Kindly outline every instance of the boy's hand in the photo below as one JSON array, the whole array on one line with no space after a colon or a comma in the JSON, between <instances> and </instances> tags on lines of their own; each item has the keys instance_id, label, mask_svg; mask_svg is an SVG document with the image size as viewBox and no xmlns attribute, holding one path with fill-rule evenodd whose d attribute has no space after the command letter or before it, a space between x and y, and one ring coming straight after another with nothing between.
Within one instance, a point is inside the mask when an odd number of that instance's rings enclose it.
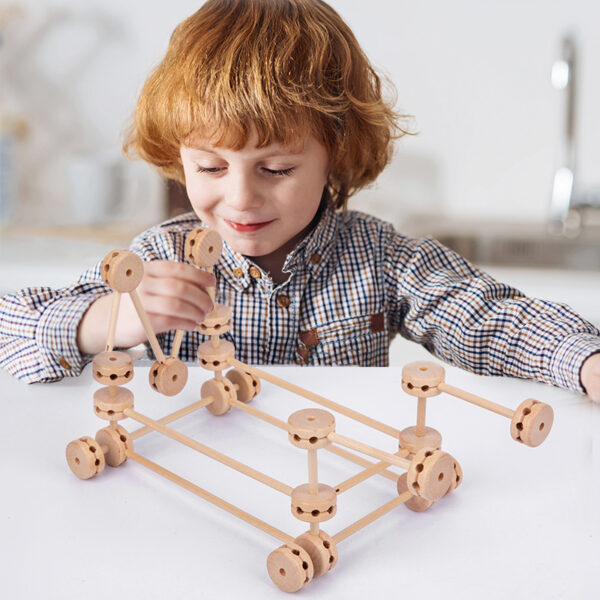
<instances>
[{"instance_id":1,"label":"boy's hand","mask_svg":"<svg viewBox=\"0 0 600 600\"><path fill-rule=\"evenodd\" d=\"M212 310L212 304L206 288L215 285L215 277L211 274L185 263L161 260L157 261L144 262L144 275L136 290L155 334L177 329L194 330L198 322L203 321L207 313ZM80 351L86 354L96 354L104 349L108 330L113 294L109 294L92 303L79 325L77 340ZM114 346L127 348L145 342L148 338L129 295L124 293L121 299L115 337Z\"/></svg>"},{"instance_id":2,"label":"boy's hand","mask_svg":"<svg viewBox=\"0 0 600 600\"><path fill-rule=\"evenodd\" d=\"M584 361L581 370L581 381L585 389L588 396L595 402L600 402L600 353L596 353Z\"/></svg>"}]
</instances>

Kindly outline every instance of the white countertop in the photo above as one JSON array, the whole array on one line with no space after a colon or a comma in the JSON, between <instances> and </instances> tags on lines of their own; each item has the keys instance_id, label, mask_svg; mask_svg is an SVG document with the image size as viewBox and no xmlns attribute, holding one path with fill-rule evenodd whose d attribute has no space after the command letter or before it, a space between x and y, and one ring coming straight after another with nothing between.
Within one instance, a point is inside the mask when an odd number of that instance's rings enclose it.
<instances>
[{"instance_id":1,"label":"white countertop","mask_svg":"<svg viewBox=\"0 0 600 600\"><path fill-rule=\"evenodd\" d=\"M547 440L537 448L525 447L511 440L508 419L445 395L428 400L428 424L442 432L443 447L462 464L464 483L424 513L415 513L401 506L338 545L339 563L330 573L309 583L299 594L304 598L458 598L462 600L592 598L599 588L597 560L600 555L600 407L577 394L526 381L479 377L447 366L445 379L451 384L514 409L528 396L550 403L555 410L555 424ZM66 443L83 435L93 435L106 424L92 413L92 393L98 387L87 368L82 377L54 384L26 386L0 371L2 434L0 438L0 578L6 599L125 598L283 598L283 593L270 581L265 567L268 554L282 543L130 461L115 469L108 467L94 479L82 482L69 471L64 456ZM221 418L204 411L173 423L173 427L292 486L307 482L306 454L290 445L286 433L235 409ZM288 497L154 433L136 440L135 451L294 536L309 528L291 516ZM401 429L415 424L417 402L400 391L401 369L266 367L268 371ZM338 497L338 514L322 526L331 535L397 496L394 483L375 476ZM138 366L130 387L136 395L136 410L156 419L199 399L199 387L210 374L193 366L185 391L166 399L147 388L148 367ZM285 421L293 411L315 405L265 382L253 405ZM336 414L336 431L391 452L397 450L394 439ZM334 486L360 469L323 450L319 454L319 480ZM397 357L414 361L413 345L407 343ZM129 431L138 427L130 421L122 422Z\"/></svg>"}]
</instances>

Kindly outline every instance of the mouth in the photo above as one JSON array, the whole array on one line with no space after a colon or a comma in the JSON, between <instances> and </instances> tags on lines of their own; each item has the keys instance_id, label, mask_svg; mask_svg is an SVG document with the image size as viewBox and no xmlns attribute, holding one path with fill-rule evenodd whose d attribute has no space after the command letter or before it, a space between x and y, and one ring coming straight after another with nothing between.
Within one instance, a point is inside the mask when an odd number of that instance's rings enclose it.
<instances>
[{"instance_id":1,"label":"mouth","mask_svg":"<svg viewBox=\"0 0 600 600\"><path fill-rule=\"evenodd\" d=\"M224 219L227 224L234 230L238 232L244 232L244 233L257 231L265 227L274 221L274 220L264 222L252 223L240 223L234 222Z\"/></svg>"}]
</instances>

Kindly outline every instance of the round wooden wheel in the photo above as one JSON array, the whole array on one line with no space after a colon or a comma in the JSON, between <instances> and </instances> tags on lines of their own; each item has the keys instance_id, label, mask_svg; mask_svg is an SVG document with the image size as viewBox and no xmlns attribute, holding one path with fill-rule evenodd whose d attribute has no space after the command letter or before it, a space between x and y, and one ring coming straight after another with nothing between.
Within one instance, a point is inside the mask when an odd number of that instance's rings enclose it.
<instances>
[{"instance_id":1,"label":"round wooden wheel","mask_svg":"<svg viewBox=\"0 0 600 600\"><path fill-rule=\"evenodd\" d=\"M95 380L104 385L123 385L132 380L134 372L132 359L127 353L118 351L105 351L96 355L93 360L93 375Z\"/></svg>"},{"instance_id":2,"label":"round wooden wheel","mask_svg":"<svg viewBox=\"0 0 600 600\"><path fill-rule=\"evenodd\" d=\"M198 347L198 359L201 366L206 369L214 371L221 371L225 369L229 366L228 360L234 357L235 349L234 345L228 341L220 339L216 348L213 345L212 340L205 342Z\"/></svg>"},{"instance_id":3,"label":"round wooden wheel","mask_svg":"<svg viewBox=\"0 0 600 600\"><path fill-rule=\"evenodd\" d=\"M128 432L120 425L115 428L108 427L99 430L95 436L97 444L101 447L103 446L107 448L106 452L104 453L106 464L112 467L116 467L127 461L127 449L133 450L133 442Z\"/></svg>"},{"instance_id":4,"label":"round wooden wheel","mask_svg":"<svg viewBox=\"0 0 600 600\"><path fill-rule=\"evenodd\" d=\"M452 480L455 476L454 471L454 459L450 454L433 448L424 448L415 454L407 473L407 482L408 488L414 495L419 496L428 500L435 501L445 495L451 485Z\"/></svg>"},{"instance_id":5,"label":"round wooden wheel","mask_svg":"<svg viewBox=\"0 0 600 600\"><path fill-rule=\"evenodd\" d=\"M104 282L115 291L126 293L135 290L141 281L144 272L142 259L135 253L125 250L115 250L106 255L101 266L101 276Z\"/></svg>"},{"instance_id":6,"label":"round wooden wheel","mask_svg":"<svg viewBox=\"0 0 600 600\"><path fill-rule=\"evenodd\" d=\"M409 500L403 504L409 509L416 512L422 512L430 508L435 502L421 497L413 495ZM404 473L398 478L397 485L398 494L401 495L407 491L408 491L407 478L407 473Z\"/></svg>"},{"instance_id":7,"label":"round wooden wheel","mask_svg":"<svg viewBox=\"0 0 600 600\"><path fill-rule=\"evenodd\" d=\"M318 535L311 534L309 531L296 538L295 542L305 550L309 555L313 564L314 570L314 577L320 576L332 569L337 564L338 554L336 545L332 538L324 531L320 530Z\"/></svg>"},{"instance_id":8,"label":"round wooden wheel","mask_svg":"<svg viewBox=\"0 0 600 600\"><path fill-rule=\"evenodd\" d=\"M163 364L156 360L149 372L149 382L151 387L156 391L166 396L174 396L183 390L186 384L188 376L188 369L184 362L175 357L167 356Z\"/></svg>"},{"instance_id":9,"label":"round wooden wheel","mask_svg":"<svg viewBox=\"0 0 600 600\"><path fill-rule=\"evenodd\" d=\"M292 543L288 543L273 551L267 558L267 568L269 575L272 580L282 591L289 592L296 592L312 580L314 573L314 568L310 556L300 545Z\"/></svg>"},{"instance_id":10,"label":"round wooden wheel","mask_svg":"<svg viewBox=\"0 0 600 600\"><path fill-rule=\"evenodd\" d=\"M320 409L304 409L292 413L288 419L288 436L291 443L295 446L304 449L317 449L322 448L330 444L328 437L329 433L333 432L335 428L335 418L330 412Z\"/></svg>"},{"instance_id":11,"label":"round wooden wheel","mask_svg":"<svg viewBox=\"0 0 600 600\"><path fill-rule=\"evenodd\" d=\"M218 233L215 231L204 228L197 228L189 233L186 238L185 247L185 256L192 264L202 268L214 266L219 260L222 250L222 240Z\"/></svg>"},{"instance_id":12,"label":"round wooden wheel","mask_svg":"<svg viewBox=\"0 0 600 600\"><path fill-rule=\"evenodd\" d=\"M133 408L134 402L134 398L133 394L128 388L117 386L101 387L94 393L93 398L95 414L102 419L110 421L116 421L125 419L124 410L128 408Z\"/></svg>"},{"instance_id":13,"label":"round wooden wheel","mask_svg":"<svg viewBox=\"0 0 600 600\"><path fill-rule=\"evenodd\" d=\"M216 304L213 311L207 315L203 322L198 324L197 329L201 334L208 335L221 335L230 331L232 322L231 319L232 312L230 307L224 305Z\"/></svg>"},{"instance_id":14,"label":"round wooden wheel","mask_svg":"<svg viewBox=\"0 0 600 600\"><path fill-rule=\"evenodd\" d=\"M410 456L412 457L419 450L424 447L441 449L442 437L438 430L429 427L425 427L425 432L424 436L417 436L416 431L417 430L416 426L412 426L400 431L399 438L399 448L408 450Z\"/></svg>"},{"instance_id":15,"label":"round wooden wheel","mask_svg":"<svg viewBox=\"0 0 600 600\"><path fill-rule=\"evenodd\" d=\"M210 396L213 396L213 401L207 405L207 409L214 415L219 416L224 414L230 410L232 404L232 400L236 398L236 391L232 383L227 379L223 381L215 379L211 379L203 383L201 390L201 398L204 399Z\"/></svg>"},{"instance_id":16,"label":"round wooden wheel","mask_svg":"<svg viewBox=\"0 0 600 600\"><path fill-rule=\"evenodd\" d=\"M552 408L548 405L533 399L528 399L521 403L514 413L511 423L511 435L515 440L531 447L535 447L541 444L547 437L552 427L554 414Z\"/></svg>"},{"instance_id":17,"label":"round wooden wheel","mask_svg":"<svg viewBox=\"0 0 600 600\"><path fill-rule=\"evenodd\" d=\"M257 394L257 387L253 384L255 383L251 375L242 370L237 368L233 368L226 373L225 376L236 387L237 400L246 403L250 402Z\"/></svg>"},{"instance_id":18,"label":"round wooden wheel","mask_svg":"<svg viewBox=\"0 0 600 600\"><path fill-rule=\"evenodd\" d=\"M337 513L337 494L333 488L325 484L319 483L316 494L311 493L309 484L303 484L293 489L291 496L291 510L293 515L300 520L307 522L322 522L331 519Z\"/></svg>"},{"instance_id":19,"label":"round wooden wheel","mask_svg":"<svg viewBox=\"0 0 600 600\"><path fill-rule=\"evenodd\" d=\"M437 386L444 381L445 376L445 372L444 368L435 363L427 361L417 361L404 366L402 370L402 389L407 393L413 396L424 398L434 396L439 394Z\"/></svg>"},{"instance_id":20,"label":"round wooden wheel","mask_svg":"<svg viewBox=\"0 0 600 600\"><path fill-rule=\"evenodd\" d=\"M104 455L96 440L90 437L83 437L69 443L66 448L66 460L72 472L79 478L84 480L93 477L99 473L104 469L105 463Z\"/></svg>"}]
</instances>

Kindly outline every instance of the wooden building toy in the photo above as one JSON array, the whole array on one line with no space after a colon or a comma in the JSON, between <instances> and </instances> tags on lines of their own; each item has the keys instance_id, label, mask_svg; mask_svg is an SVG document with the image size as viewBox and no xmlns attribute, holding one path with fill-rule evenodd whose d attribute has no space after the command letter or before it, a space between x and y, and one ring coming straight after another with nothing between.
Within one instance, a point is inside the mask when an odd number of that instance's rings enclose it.
<instances>
[{"instance_id":1,"label":"wooden building toy","mask_svg":"<svg viewBox=\"0 0 600 600\"><path fill-rule=\"evenodd\" d=\"M201 387L199 400L158 420L151 419L135 410L133 393L125 386L134 376L134 364L127 353L112 350L121 294L129 293L157 358L149 373L150 388L170 397L183 390L187 381L188 368L178 357L183 331L177 331L171 354L164 356L135 290L143 276L143 263L137 255L123 249L108 254L102 265L102 279L115 291L105 350L93 359L93 376L102 386L93 395L94 412L99 418L109 423L92 438L85 436L69 443L66 450L67 464L78 478L87 479L98 475L106 465L116 467L131 459L272 536L283 544L267 556L267 571L273 582L283 591L294 592L332 569L338 561L338 545L355 533L402 504L414 511L425 511L460 485L463 475L459 462L442 448L442 435L426 424L426 404L428 398L445 393L510 419L510 435L516 442L533 447L542 443L552 428L553 412L549 405L527 398L515 411L447 384L444 369L436 363L421 361L406 365L402 371L402 390L417 400L415 425L400 430L236 359L234 344L219 337L231 329L231 308L215 303L215 289L209 289L214 308L197 329L210 338L198 347L198 362L213 375ZM151 432L158 432L278 491L287 497L288 510L309 529L297 536L284 532L140 455L134 450L134 440ZM236 409L281 429L290 443L307 456L307 482L294 488L169 427L169 423L203 408L217 416ZM375 475L387 478L395 484L393 499L332 536L320 527L344 507L343 493ZM319 406L300 409L290 415L287 423L253 406L251 401L260 392L261 382L269 382ZM197 267L211 270L220 257L223 242L215 232L200 227L187 235L185 257ZM391 451L377 448L337 432L334 413L338 413L386 434L395 440ZM319 480L318 451L327 451L363 467L359 473L333 485ZM140 429L129 433L118 421L129 418L141 424ZM394 472L390 467L399 468L403 473Z\"/></svg>"}]
</instances>

